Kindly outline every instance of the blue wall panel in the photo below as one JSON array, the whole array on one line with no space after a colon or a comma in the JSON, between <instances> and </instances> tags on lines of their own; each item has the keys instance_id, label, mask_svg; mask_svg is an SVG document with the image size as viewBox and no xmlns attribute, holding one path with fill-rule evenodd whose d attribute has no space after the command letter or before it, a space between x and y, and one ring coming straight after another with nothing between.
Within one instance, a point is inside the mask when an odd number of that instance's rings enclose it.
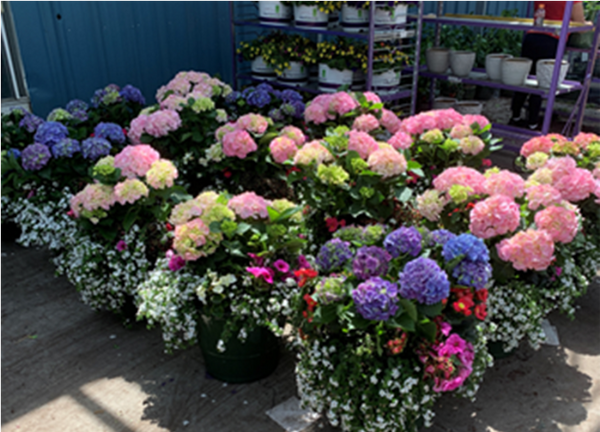
<instances>
[{"instance_id":1,"label":"blue wall panel","mask_svg":"<svg viewBox=\"0 0 600 432\"><path fill-rule=\"evenodd\" d=\"M507 10L511 10L518 9L518 14L517 15L522 17L526 16L528 1L489 1L485 2L481 1L443 1L444 6L443 13L466 14L472 13L475 14L479 14L485 11L485 15L501 15L502 11ZM424 1L424 13L437 13L437 1Z\"/></svg>"},{"instance_id":2,"label":"blue wall panel","mask_svg":"<svg viewBox=\"0 0 600 432\"><path fill-rule=\"evenodd\" d=\"M89 99L97 88L113 83L120 85L131 84L140 88L149 103L153 103L155 91L181 70L197 70L220 75L226 81L231 81L231 65L228 2L79 2L11 2L33 110L43 116L53 108L64 105L73 98Z\"/></svg>"}]
</instances>

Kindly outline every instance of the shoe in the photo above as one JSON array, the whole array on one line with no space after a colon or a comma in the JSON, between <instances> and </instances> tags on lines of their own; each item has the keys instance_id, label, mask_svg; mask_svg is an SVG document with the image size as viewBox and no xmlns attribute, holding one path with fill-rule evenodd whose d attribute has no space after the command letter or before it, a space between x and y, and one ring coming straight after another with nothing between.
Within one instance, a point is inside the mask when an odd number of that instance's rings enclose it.
<instances>
[{"instance_id":1,"label":"shoe","mask_svg":"<svg viewBox=\"0 0 600 432\"><path fill-rule=\"evenodd\" d=\"M532 131L539 130L539 123L534 123L536 124L527 124L527 128Z\"/></svg>"},{"instance_id":2,"label":"shoe","mask_svg":"<svg viewBox=\"0 0 600 432\"><path fill-rule=\"evenodd\" d=\"M528 124L524 119L518 118L511 118L508 123L508 125L517 127L524 128L528 126Z\"/></svg>"}]
</instances>

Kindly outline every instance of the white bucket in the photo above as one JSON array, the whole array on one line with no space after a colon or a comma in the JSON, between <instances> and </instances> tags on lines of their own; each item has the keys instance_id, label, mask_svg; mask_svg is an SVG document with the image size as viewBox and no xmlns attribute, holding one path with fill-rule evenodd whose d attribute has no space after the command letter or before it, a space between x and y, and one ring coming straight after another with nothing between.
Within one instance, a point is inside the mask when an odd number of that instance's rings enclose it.
<instances>
[{"instance_id":1,"label":"white bucket","mask_svg":"<svg viewBox=\"0 0 600 432\"><path fill-rule=\"evenodd\" d=\"M289 6L284 4L280 1L260 1L258 4L258 11L259 21L264 24L268 24L278 26L287 26L291 23L292 17L292 8Z\"/></svg>"},{"instance_id":2,"label":"white bucket","mask_svg":"<svg viewBox=\"0 0 600 432\"><path fill-rule=\"evenodd\" d=\"M407 16L408 6L400 4L396 6L390 10L376 7L375 12L374 23L376 27L383 27L399 25L407 23Z\"/></svg>"},{"instance_id":3,"label":"white bucket","mask_svg":"<svg viewBox=\"0 0 600 432\"><path fill-rule=\"evenodd\" d=\"M537 61L536 66L536 76L538 80L538 86L541 88L550 88L555 64L555 59L542 59ZM569 63L565 60L561 60L561 68L559 73L558 84L559 85L563 82L565 78L569 68Z\"/></svg>"},{"instance_id":4,"label":"white bucket","mask_svg":"<svg viewBox=\"0 0 600 432\"><path fill-rule=\"evenodd\" d=\"M252 61L251 66L251 74L254 79L269 81L272 81L276 79L276 75L274 70L271 66L264 62L263 56L258 56Z\"/></svg>"},{"instance_id":5,"label":"white bucket","mask_svg":"<svg viewBox=\"0 0 600 432\"><path fill-rule=\"evenodd\" d=\"M336 92L339 87L346 85L351 87L353 80L353 71L348 69L342 70L334 69L325 64L319 64L319 90L323 92Z\"/></svg>"},{"instance_id":6,"label":"white bucket","mask_svg":"<svg viewBox=\"0 0 600 432\"><path fill-rule=\"evenodd\" d=\"M358 33L362 31L367 31L369 27L369 11L364 9L353 7L343 3L342 7L341 22L341 26L344 31L350 33Z\"/></svg>"},{"instance_id":7,"label":"white bucket","mask_svg":"<svg viewBox=\"0 0 600 432\"><path fill-rule=\"evenodd\" d=\"M308 71L306 67L303 63L299 62L292 61L290 64L290 68L284 70L282 75L277 78L278 82L295 87L304 86L308 85Z\"/></svg>"},{"instance_id":8,"label":"white bucket","mask_svg":"<svg viewBox=\"0 0 600 432\"><path fill-rule=\"evenodd\" d=\"M320 11L317 6L294 5L294 14L295 26L298 28L317 28L326 29L329 23L328 14Z\"/></svg>"},{"instance_id":9,"label":"white bucket","mask_svg":"<svg viewBox=\"0 0 600 432\"><path fill-rule=\"evenodd\" d=\"M396 93L400 84L401 72L393 70L389 70L381 73L373 74L372 81L372 88L380 95L388 95Z\"/></svg>"}]
</instances>

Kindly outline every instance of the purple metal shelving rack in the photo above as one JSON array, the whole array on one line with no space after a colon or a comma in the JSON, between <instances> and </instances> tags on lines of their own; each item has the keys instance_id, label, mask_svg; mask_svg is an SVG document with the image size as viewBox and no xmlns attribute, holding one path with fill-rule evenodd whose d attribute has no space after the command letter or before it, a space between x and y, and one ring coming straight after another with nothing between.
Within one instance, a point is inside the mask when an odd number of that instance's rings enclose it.
<instances>
[{"instance_id":1,"label":"purple metal shelving rack","mask_svg":"<svg viewBox=\"0 0 600 432\"><path fill-rule=\"evenodd\" d=\"M547 99L543 125L541 132L499 124L494 124L494 130L500 135L523 137L528 137L547 134L549 130L556 96L562 94L574 91L580 91L579 97L563 130L563 134L572 136L580 132L592 77L592 72L596 59L599 55L600 35L600 15L596 20L596 26L590 25L571 27L569 23L573 5L573 1L567 1L561 26L550 26L538 27L518 22L505 22L464 18L439 16L442 12L441 1L438 5L438 17L422 17L423 23L436 23L436 35L439 34L439 28L440 24L455 25L462 25L478 27L490 27L522 31L534 30L547 32L551 31L559 35L559 42L555 59L558 65L562 59L566 48L567 38L571 33L595 30L593 46L588 50L577 50L588 52L590 56L583 84L566 80L559 87L558 82L560 68L554 68L550 88L546 90L531 86L511 86L478 77L459 78L447 75L434 74L421 67L419 71L421 76L437 79L445 79L458 82L514 91L519 91L539 95Z\"/></svg>"},{"instance_id":2,"label":"purple metal shelving rack","mask_svg":"<svg viewBox=\"0 0 600 432\"><path fill-rule=\"evenodd\" d=\"M369 92L372 88L374 47L375 41L395 39L400 39L396 36L386 39L386 30L393 35L393 31L407 28L409 24L396 25L386 29L378 28L376 31L374 23L375 2L370 2L370 19L368 33L349 33L337 30L296 28L292 25L288 26L280 26L262 23L255 19L237 19L235 13L235 2L230 1L230 26L232 49L232 62L234 82L234 89L238 88L238 80L259 81L248 74L239 73L236 52L236 27L251 27L289 32L297 32L346 37L364 40L368 42L368 68L366 80L366 88ZM382 96L381 99L385 101L392 101L410 98L410 115L414 114L416 110L417 86L419 71L423 13L423 1L407 1L407 3L417 6L417 14L411 21L417 22L414 36L415 52L414 65L403 69L402 72L412 73L410 89L401 89L394 94ZM284 88L290 88L315 94L321 92L316 89L309 87L293 87L273 81L267 81L272 84Z\"/></svg>"}]
</instances>

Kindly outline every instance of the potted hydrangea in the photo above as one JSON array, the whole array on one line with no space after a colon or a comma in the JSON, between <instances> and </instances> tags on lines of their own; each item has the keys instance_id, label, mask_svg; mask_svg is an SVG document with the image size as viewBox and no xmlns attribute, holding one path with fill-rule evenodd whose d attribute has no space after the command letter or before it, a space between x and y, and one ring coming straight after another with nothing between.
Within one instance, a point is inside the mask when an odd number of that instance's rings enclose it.
<instances>
[{"instance_id":1,"label":"potted hydrangea","mask_svg":"<svg viewBox=\"0 0 600 432\"><path fill-rule=\"evenodd\" d=\"M392 231L380 226L365 227L346 227L335 233L335 238L324 244L317 253L315 275L303 285L296 299L296 324L299 328L298 341L300 351L296 372L299 392L303 406L325 414L332 425L348 431L415 431L432 423L434 401L444 392L453 392L473 397L484 371L491 361L480 326L486 316L487 284L491 273L488 250L483 241L469 234L454 235L445 230L429 231L408 225Z\"/></svg>"},{"instance_id":2,"label":"potted hydrangea","mask_svg":"<svg viewBox=\"0 0 600 432\"><path fill-rule=\"evenodd\" d=\"M319 90L323 92L334 92L340 87L346 86L348 88L352 85L354 76L354 71L358 70L367 59L366 52L366 45L352 43L342 37L334 41L324 41L317 44L317 59L319 66L318 78L319 82Z\"/></svg>"}]
</instances>

